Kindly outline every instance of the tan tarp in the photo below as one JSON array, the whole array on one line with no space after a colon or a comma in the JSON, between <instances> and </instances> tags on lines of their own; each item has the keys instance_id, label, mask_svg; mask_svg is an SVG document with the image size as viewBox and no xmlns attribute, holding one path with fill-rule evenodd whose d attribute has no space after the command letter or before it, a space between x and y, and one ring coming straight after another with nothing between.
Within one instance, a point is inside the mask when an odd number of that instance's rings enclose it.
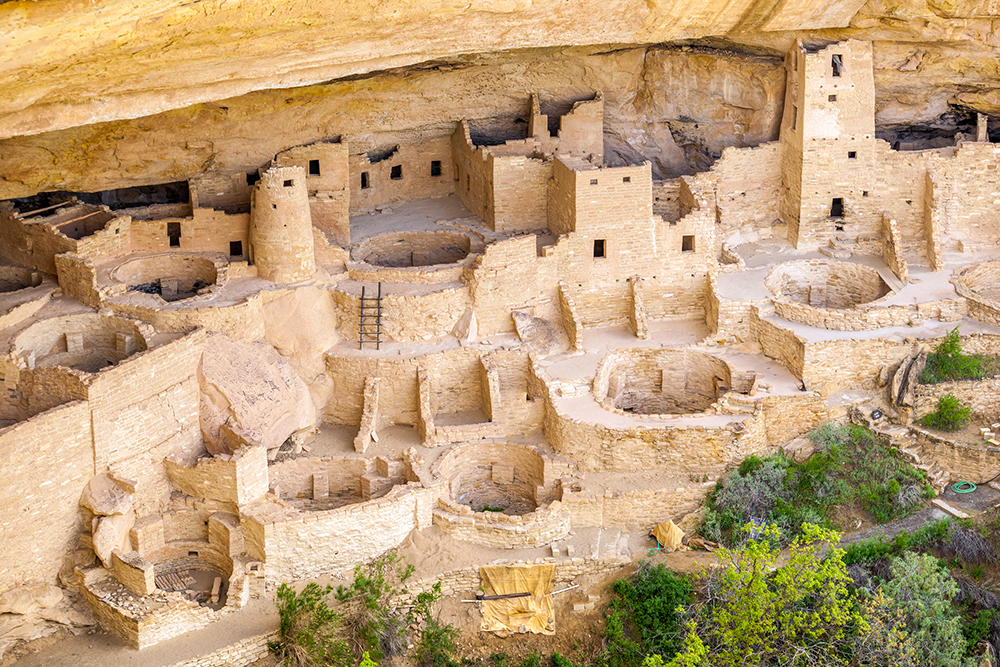
<instances>
[{"instance_id":1,"label":"tan tarp","mask_svg":"<svg viewBox=\"0 0 1000 667\"><path fill-rule=\"evenodd\" d=\"M680 547L684 534L682 530L675 525L671 519L659 524L650 532L665 551L673 551Z\"/></svg>"},{"instance_id":2,"label":"tan tarp","mask_svg":"<svg viewBox=\"0 0 1000 667\"><path fill-rule=\"evenodd\" d=\"M555 570L555 564L541 564L520 566L481 566L480 575L485 595L500 595L513 593L530 592L529 596L499 600L487 600L482 603L482 630L492 632L502 637L519 632L523 625L527 632L549 635L555 634L554 608L552 598Z\"/></svg>"}]
</instances>

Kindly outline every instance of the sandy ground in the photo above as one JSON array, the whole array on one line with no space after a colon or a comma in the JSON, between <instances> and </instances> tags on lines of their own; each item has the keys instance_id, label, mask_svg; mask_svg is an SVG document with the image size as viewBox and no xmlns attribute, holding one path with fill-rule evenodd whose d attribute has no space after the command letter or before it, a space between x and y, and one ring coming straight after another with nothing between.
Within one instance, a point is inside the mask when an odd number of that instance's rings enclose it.
<instances>
[{"instance_id":1,"label":"sandy ground","mask_svg":"<svg viewBox=\"0 0 1000 667\"><path fill-rule=\"evenodd\" d=\"M141 651L129 648L116 637L103 631L90 635L71 636L63 639L35 642L28 646L28 652L15 661L1 661L0 667L7 667L15 664L19 667L162 667L207 654L235 643L245 638L270 631L277 627L277 615L271 599L252 600L244 609L230 614L208 627L188 633Z\"/></svg>"}]
</instances>

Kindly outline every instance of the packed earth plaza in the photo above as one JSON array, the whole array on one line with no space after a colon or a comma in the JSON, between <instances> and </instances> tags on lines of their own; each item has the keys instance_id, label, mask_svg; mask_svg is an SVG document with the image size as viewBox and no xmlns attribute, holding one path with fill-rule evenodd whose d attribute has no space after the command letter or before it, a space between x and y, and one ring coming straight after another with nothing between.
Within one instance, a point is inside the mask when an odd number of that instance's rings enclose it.
<instances>
[{"instance_id":1,"label":"packed earth plaza","mask_svg":"<svg viewBox=\"0 0 1000 667\"><path fill-rule=\"evenodd\" d=\"M455 656L485 667L666 664L700 635L712 656L686 665L730 664L705 628L704 583L749 549L793 559L815 530L842 547L883 549L881 571L847 549L848 590L878 591L859 610L899 582L906 543L938 526L926 550L941 561L973 662L865 662L855 647L844 664L994 664L1000 621L994 534L1000 491L1000 106L960 43L997 48L993 28L975 28L978 18L961 18L965 37L922 36L915 17L877 2L662 2L627 8L647 17L630 38L613 11L576 0L577 29L560 23L554 2L475 2L436 28L407 15L379 19L405 33L396 51L368 30L357 49L381 47L351 70L340 43L291 68L279 45L267 40L276 73L238 72L250 48L241 36L225 77L202 60L201 84L138 80L184 70L183 57L150 37L169 23L225 20L182 15L179 2L154 2L164 25L152 29L122 1L88 6L92 48L44 10L45 1L0 3L14 48L0 77L37 75L59 87L43 56L47 33L75 54L64 92L12 86L0 133L0 665L197 667L334 664L286 628L290 601L322 593L345 628L356 611L364 574L398 572L364 621L382 618L375 642L343 643L348 667L364 657L388 665L454 663L427 657L434 630ZM625 624L641 648L632 662L608 659L623 582L642 582L655 563L691 587L670 653ZM741 484L778 470L772 498L735 505ZM961 1L924 22L959 29L957 17L998 13ZM297 27L247 13L245 30L275 28L294 41ZM99 21L137 21L111 51ZM964 529L985 544L980 563L954 546ZM942 74L942 59L973 72L963 89ZM85 70L88 55L125 68L113 86L102 68ZM820 664L773 656L746 665ZM875 636L870 616L851 636ZM468 37L444 26L468 21Z\"/></svg>"}]
</instances>

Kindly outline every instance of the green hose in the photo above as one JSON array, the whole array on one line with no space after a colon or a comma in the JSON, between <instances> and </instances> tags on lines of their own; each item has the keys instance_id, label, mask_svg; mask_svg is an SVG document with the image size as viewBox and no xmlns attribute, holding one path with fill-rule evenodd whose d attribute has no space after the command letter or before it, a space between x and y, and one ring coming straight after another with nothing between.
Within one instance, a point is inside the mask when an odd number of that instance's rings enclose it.
<instances>
[{"instance_id":1,"label":"green hose","mask_svg":"<svg viewBox=\"0 0 1000 667\"><path fill-rule=\"evenodd\" d=\"M976 490L976 485L970 482L966 481L962 481L953 485L952 488L953 491L960 494L968 493L972 492Z\"/></svg>"}]
</instances>

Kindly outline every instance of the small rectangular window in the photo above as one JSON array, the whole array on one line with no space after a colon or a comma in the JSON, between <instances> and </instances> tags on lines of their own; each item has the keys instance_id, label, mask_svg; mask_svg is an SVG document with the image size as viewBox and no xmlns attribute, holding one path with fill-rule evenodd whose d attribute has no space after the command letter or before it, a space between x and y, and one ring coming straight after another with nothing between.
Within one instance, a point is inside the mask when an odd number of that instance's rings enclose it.
<instances>
[{"instance_id":1,"label":"small rectangular window","mask_svg":"<svg viewBox=\"0 0 1000 667\"><path fill-rule=\"evenodd\" d=\"M442 175L441 161L437 160L431 161L431 169L430 173L432 177L438 177Z\"/></svg>"},{"instance_id":2,"label":"small rectangular window","mask_svg":"<svg viewBox=\"0 0 1000 667\"><path fill-rule=\"evenodd\" d=\"M828 101L831 102L836 102L837 100L837 95L833 94L828 96Z\"/></svg>"},{"instance_id":3,"label":"small rectangular window","mask_svg":"<svg viewBox=\"0 0 1000 667\"><path fill-rule=\"evenodd\" d=\"M842 54L833 54L831 62L832 68L832 75L837 78L841 77L844 69Z\"/></svg>"},{"instance_id":4,"label":"small rectangular window","mask_svg":"<svg viewBox=\"0 0 1000 667\"><path fill-rule=\"evenodd\" d=\"M229 256L242 256L243 252L242 247L242 241L231 241L229 245L230 245Z\"/></svg>"},{"instance_id":5,"label":"small rectangular window","mask_svg":"<svg viewBox=\"0 0 1000 667\"><path fill-rule=\"evenodd\" d=\"M294 185L294 180L288 179L290 180L284 180L284 184L283 182L284 187L293 187Z\"/></svg>"},{"instance_id":6,"label":"small rectangular window","mask_svg":"<svg viewBox=\"0 0 1000 667\"><path fill-rule=\"evenodd\" d=\"M830 211L830 217L837 218L842 218L844 214L844 205L843 198L833 198Z\"/></svg>"},{"instance_id":7,"label":"small rectangular window","mask_svg":"<svg viewBox=\"0 0 1000 667\"><path fill-rule=\"evenodd\" d=\"M309 160L309 167L308 172L310 176L321 176L320 168L320 164L318 159Z\"/></svg>"},{"instance_id":8,"label":"small rectangular window","mask_svg":"<svg viewBox=\"0 0 1000 667\"><path fill-rule=\"evenodd\" d=\"M631 181L631 180L630 176L626 176L622 178L624 184L625 183L630 183Z\"/></svg>"},{"instance_id":9,"label":"small rectangular window","mask_svg":"<svg viewBox=\"0 0 1000 667\"><path fill-rule=\"evenodd\" d=\"M361 172L361 189L369 189L369 177L367 172Z\"/></svg>"},{"instance_id":10,"label":"small rectangular window","mask_svg":"<svg viewBox=\"0 0 1000 667\"><path fill-rule=\"evenodd\" d=\"M683 235L682 238L682 252L695 252L695 237L692 235Z\"/></svg>"},{"instance_id":11,"label":"small rectangular window","mask_svg":"<svg viewBox=\"0 0 1000 667\"><path fill-rule=\"evenodd\" d=\"M198 558L200 554L196 551L188 551L188 557L193 558Z\"/></svg>"},{"instance_id":12,"label":"small rectangular window","mask_svg":"<svg viewBox=\"0 0 1000 667\"><path fill-rule=\"evenodd\" d=\"M863 197L867 197L869 196L869 192L867 191L863 191L862 195Z\"/></svg>"},{"instance_id":13,"label":"small rectangular window","mask_svg":"<svg viewBox=\"0 0 1000 667\"><path fill-rule=\"evenodd\" d=\"M590 179L590 185L596 185L598 184L598 180L596 179Z\"/></svg>"},{"instance_id":14,"label":"small rectangular window","mask_svg":"<svg viewBox=\"0 0 1000 667\"><path fill-rule=\"evenodd\" d=\"M856 151L849 151L848 154L848 158L851 159L856 159L857 155Z\"/></svg>"},{"instance_id":15,"label":"small rectangular window","mask_svg":"<svg viewBox=\"0 0 1000 667\"><path fill-rule=\"evenodd\" d=\"M605 239L598 239L594 241L594 248L593 253L595 258L602 258L606 257Z\"/></svg>"},{"instance_id":16,"label":"small rectangular window","mask_svg":"<svg viewBox=\"0 0 1000 667\"><path fill-rule=\"evenodd\" d=\"M181 227L180 222L167 222L167 233L169 240L169 247L180 247Z\"/></svg>"},{"instance_id":17,"label":"small rectangular window","mask_svg":"<svg viewBox=\"0 0 1000 667\"><path fill-rule=\"evenodd\" d=\"M791 131L795 131L797 127L797 120L798 110L797 106L793 105L792 108L792 118Z\"/></svg>"},{"instance_id":18,"label":"small rectangular window","mask_svg":"<svg viewBox=\"0 0 1000 667\"><path fill-rule=\"evenodd\" d=\"M395 165L391 167L390 176L391 180L401 180L403 176L402 175L402 165Z\"/></svg>"}]
</instances>

